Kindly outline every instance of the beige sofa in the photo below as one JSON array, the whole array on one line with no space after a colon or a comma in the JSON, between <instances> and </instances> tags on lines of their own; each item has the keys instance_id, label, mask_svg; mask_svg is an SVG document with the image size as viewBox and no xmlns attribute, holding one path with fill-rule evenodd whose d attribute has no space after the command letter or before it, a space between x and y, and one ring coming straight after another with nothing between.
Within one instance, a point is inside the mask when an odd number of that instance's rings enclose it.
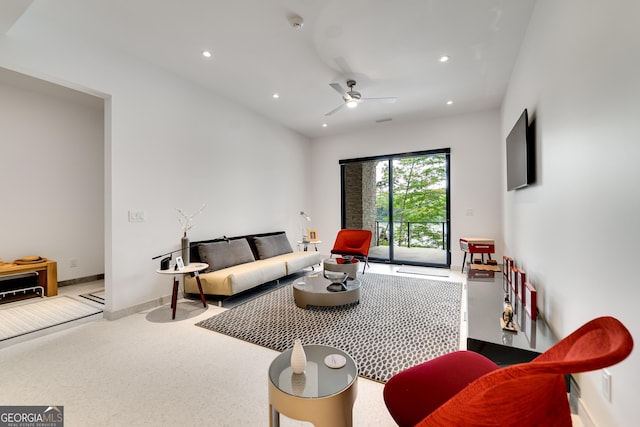
<instances>
[{"instance_id":1,"label":"beige sofa","mask_svg":"<svg viewBox=\"0 0 640 427\"><path fill-rule=\"evenodd\" d=\"M209 268L199 275L204 294L219 296L231 296L271 281L278 280L308 267L313 267L321 263L321 255L316 251L294 252L285 232L266 233L196 242L190 243L190 262L203 262L209 264ZM186 276L184 285L186 293L199 294L195 277Z\"/></svg>"}]
</instances>

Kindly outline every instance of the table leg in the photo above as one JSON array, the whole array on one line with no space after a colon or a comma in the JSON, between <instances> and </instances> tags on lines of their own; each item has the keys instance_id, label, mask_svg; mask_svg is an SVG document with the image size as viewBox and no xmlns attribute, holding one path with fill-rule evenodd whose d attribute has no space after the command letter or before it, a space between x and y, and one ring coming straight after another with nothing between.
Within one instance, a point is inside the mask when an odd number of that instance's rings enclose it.
<instances>
[{"instance_id":1,"label":"table leg","mask_svg":"<svg viewBox=\"0 0 640 427\"><path fill-rule=\"evenodd\" d=\"M207 307L206 299L204 295L200 280L199 273L197 272L194 273L199 291L202 304L203 302L203 307Z\"/></svg>"},{"instance_id":2,"label":"table leg","mask_svg":"<svg viewBox=\"0 0 640 427\"><path fill-rule=\"evenodd\" d=\"M179 282L177 278L174 275L174 280L172 296L171 309L172 307L172 319L175 319L176 310L177 306L177 298Z\"/></svg>"},{"instance_id":3,"label":"table leg","mask_svg":"<svg viewBox=\"0 0 640 427\"><path fill-rule=\"evenodd\" d=\"M45 288L46 296L54 296L58 294L57 273L57 262L47 261L46 278L46 284Z\"/></svg>"},{"instance_id":4,"label":"table leg","mask_svg":"<svg viewBox=\"0 0 640 427\"><path fill-rule=\"evenodd\" d=\"M280 425L279 420L280 422L279 412L271 405L269 405L269 426L272 427L279 427Z\"/></svg>"}]
</instances>

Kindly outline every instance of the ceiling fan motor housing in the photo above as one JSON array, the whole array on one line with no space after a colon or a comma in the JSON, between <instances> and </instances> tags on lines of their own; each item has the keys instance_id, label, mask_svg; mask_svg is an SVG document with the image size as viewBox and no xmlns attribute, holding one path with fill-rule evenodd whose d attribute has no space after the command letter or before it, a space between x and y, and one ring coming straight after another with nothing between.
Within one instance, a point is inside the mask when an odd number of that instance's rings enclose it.
<instances>
[{"instance_id":1,"label":"ceiling fan motor housing","mask_svg":"<svg viewBox=\"0 0 640 427\"><path fill-rule=\"evenodd\" d=\"M394 103L397 98L362 98L361 93L355 90L354 87L356 84L356 80L350 79L346 81L346 83L349 90L345 90L339 83L332 83L328 85L341 94L344 103L324 115L326 116L330 116L345 106L349 108L355 108L360 102L367 101L367 102L371 101L387 103Z\"/></svg>"},{"instance_id":2,"label":"ceiling fan motor housing","mask_svg":"<svg viewBox=\"0 0 640 427\"><path fill-rule=\"evenodd\" d=\"M356 91L352 91L354 90L347 92L343 97L343 99L346 101L344 102L351 100L360 100L361 98L361 93Z\"/></svg>"},{"instance_id":3,"label":"ceiling fan motor housing","mask_svg":"<svg viewBox=\"0 0 640 427\"><path fill-rule=\"evenodd\" d=\"M353 100L357 101L361 99L361 93L357 91L353 90L353 88L356 84L356 80L347 80L346 83L350 90L343 96L344 101L347 102L351 100Z\"/></svg>"}]
</instances>

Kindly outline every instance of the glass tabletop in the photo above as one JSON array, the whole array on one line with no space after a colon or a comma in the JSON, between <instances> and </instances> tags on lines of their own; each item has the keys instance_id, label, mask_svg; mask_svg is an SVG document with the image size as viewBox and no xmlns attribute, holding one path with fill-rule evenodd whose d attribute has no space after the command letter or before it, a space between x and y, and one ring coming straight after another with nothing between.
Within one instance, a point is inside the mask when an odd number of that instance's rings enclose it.
<instances>
[{"instance_id":1,"label":"glass tabletop","mask_svg":"<svg viewBox=\"0 0 640 427\"><path fill-rule=\"evenodd\" d=\"M321 345L305 345L304 348L307 359L307 365L304 374L293 374L290 364L291 349L285 351L275 358L269 369L269 380L281 391L294 396L306 398L319 398L333 395L347 389L357 378L357 367L354 360L346 353L333 347ZM345 356L346 364L342 367L337 369L328 367L325 363L325 357L335 354Z\"/></svg>"}]
</instances>

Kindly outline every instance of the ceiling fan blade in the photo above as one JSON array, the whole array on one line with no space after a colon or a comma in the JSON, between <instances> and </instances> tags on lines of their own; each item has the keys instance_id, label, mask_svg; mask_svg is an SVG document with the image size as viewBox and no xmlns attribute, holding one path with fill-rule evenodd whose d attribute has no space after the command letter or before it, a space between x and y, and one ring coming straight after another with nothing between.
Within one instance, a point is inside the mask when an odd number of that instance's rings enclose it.
<instances>
[{"instance_id":1,"label":"ceiling fan blade","mask_svg":"<svg viewBox=\"0 0 640 427\"><path fill-rule=\"evenodd\" d=\"M343 75L347 75L352 76L355 74L344 57L335 57L334 61L342 73Z\"/></svg>"},{"instance_id":2,"label":"ceiling fan blade","mask_svg":"<svg viewBox=\"0 0 640 427\"><path fill-rule=\"evenodd\" d=\"M398 99L394 97L384 97L382 98L361 98L360 101L367 102L390 103L395 103Z\"/></svg>"},{"instance_id":3,"label":"ceiling fan blade","mask_svg":"<svg viewBox=\"0 0 640 427\"><path fill-rule=\"evenodd\" d=\"M343 103L334 109L329 112L325 114L325 116L329 116L335 113L346 105L346 104Z\"/></svg>"},{"instance_id":4,"label":"ceiling fan blade","mask_svg":"<svg viewBox=\"0 0 640 427\"><path fill-rule=\"evenodd\" d=\"M331 83L330 86L339 93L344 96L347 92L340 84L336 83Z\"/></svg>"}]
</instances>

